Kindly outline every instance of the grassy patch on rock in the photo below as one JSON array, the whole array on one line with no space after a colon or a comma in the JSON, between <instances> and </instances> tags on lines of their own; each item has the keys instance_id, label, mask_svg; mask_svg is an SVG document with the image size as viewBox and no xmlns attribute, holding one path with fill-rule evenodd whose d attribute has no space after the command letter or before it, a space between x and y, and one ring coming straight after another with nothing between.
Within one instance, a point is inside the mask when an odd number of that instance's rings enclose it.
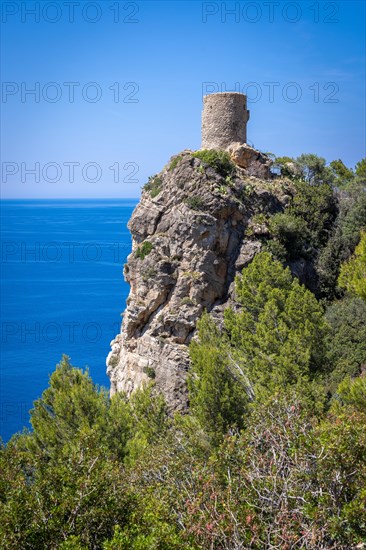
<instances>
[{"instance_id":1,"label":"grassy patch on rock","mask_svg":"<svg viewBox=\"0 0 366 550\"><path fill-rule=\"evenodd\" d=\"M155 198L161 191L163 182L161 178L157 176L150 176L147 183L143 186L143 190L150 192L150 194L151 198Z\"/></svg>"},{"instance_id":2,"label":"grassy patch on rock","mask_svg":"<svg viewBox=\"0 0 366 550\"><path fill-rule=\"evenodd\" d=\"M231 175L235 170L235 166L231 160L230 156L227 152L223 151L211 150L200 150L193 153L193 157L201 160L202 162L211 167L216 171L223 177L225 178Z\"/></svg>"},{"instance_id":3,"label":"grassy patch on rock","mask_svg":"<svg viewBox=\"0 0 366 550\"><path fill-rule=\"evenodd\" d=\"M142 260L152 251L153 247L152 243L148 241L146 241L142 243L142 245L137 248L135 252L136 257Z\"/></svg>"}]
</instances>

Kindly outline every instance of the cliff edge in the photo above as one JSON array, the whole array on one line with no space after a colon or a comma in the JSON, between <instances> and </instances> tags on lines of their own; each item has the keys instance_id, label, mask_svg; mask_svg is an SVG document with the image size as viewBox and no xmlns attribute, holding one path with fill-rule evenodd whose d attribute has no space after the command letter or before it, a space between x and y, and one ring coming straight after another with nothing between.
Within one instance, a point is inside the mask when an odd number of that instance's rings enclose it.
<instances>
[{"instance_id":1,"label":"cliff edge","mask_svg":"<svg viewBox=\"0 0 366 550\"><path fill-rule=\"evenodd\" d=\"M270 160L247 145L235 144L228 151L185 151L173 157L163 170L145 185L140 202L134 211L128 226L132 235L132 250L124 269L124 277L131 287L120 333L111 343L111 350L107 359L107 371L111 384L111 394L121 390L129 393L150 379L155 379L157 388L163 392L171 409L181 410L187 407L186 373L189 367L188 345L195 333L196 323L205 309L221 321L225 306L235 303L233 279L252 259L261 248L267 228L262 221L265 216L284 210L293 192L290 182L282 180L268 180Z\"/></svg>"}]
</instances>

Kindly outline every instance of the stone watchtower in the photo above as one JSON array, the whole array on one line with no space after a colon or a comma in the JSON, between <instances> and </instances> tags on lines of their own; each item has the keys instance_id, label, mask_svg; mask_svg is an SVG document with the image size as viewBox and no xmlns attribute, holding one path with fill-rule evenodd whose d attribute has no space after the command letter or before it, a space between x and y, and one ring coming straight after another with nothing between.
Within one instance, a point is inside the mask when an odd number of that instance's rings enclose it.
<instances>
[{"instance_id":1,"label":"stone watchtower","mask_svg":"<svg viewBox=\"0 0 366 550\"><path fill-rule=\"evenodd\" d=\"M223 92L204 96L204 103L202 117L202 149L225 149L234 142L242 144L246 144L246 126L249 119L249 112L247 109L247 99L245 95L237 92Z\"/></svg>"}]
</instances>

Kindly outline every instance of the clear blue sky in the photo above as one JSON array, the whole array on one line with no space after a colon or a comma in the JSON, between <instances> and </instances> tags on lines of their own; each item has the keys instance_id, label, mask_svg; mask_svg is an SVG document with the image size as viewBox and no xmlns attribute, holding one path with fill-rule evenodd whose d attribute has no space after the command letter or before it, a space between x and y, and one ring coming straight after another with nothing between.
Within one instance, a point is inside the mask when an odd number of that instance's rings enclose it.
<instances>
[{"instance_id":1,"label":"clear blue sky","mask_svg":"<svg viewBox=\"0 0 366 550\"><path fill-rule=\"evenodd\" d=\"M1 198L96 197L137 197L148 176L161 170L171 156L186 148L200 148L200 122L203 91L247 90L251 115L248 127L248 140L261 150L291 156L312 152L331 160L341 158L349 167L365 156L365 3L361 1L233 2L168 1L131 2L102 0L98 2L37 1L2 3L2 169ZM36 88L36 96L25 92ZM36 168L36 176L25 170Z\"/></svg>"}]
</instances>

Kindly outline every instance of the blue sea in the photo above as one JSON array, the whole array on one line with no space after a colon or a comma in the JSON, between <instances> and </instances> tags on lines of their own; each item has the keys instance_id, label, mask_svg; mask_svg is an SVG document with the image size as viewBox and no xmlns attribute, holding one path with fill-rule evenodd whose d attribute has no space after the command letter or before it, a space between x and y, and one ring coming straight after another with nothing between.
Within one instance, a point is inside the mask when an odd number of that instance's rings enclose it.
<instances>
[{"instance_id":1,"label":"blue sea","mask_svg":"<svg viewBox=\"0 0 366 550\"><path fill-rule=\"evenodd\" d=\"M131 248L131 238L126 225L138 199L122 200L10 200L1 202L1 353L0 378L0 435L5 442L15 433L29 426L29 412L35 399L39 398L48 384L49 377L64 353L70 357L73 365L83 368L88 367L94 382L109 388L105 364L110 342L119 331L121 319L129 289L123 278L122 269Z\"/></svg>"}]
</instances>

